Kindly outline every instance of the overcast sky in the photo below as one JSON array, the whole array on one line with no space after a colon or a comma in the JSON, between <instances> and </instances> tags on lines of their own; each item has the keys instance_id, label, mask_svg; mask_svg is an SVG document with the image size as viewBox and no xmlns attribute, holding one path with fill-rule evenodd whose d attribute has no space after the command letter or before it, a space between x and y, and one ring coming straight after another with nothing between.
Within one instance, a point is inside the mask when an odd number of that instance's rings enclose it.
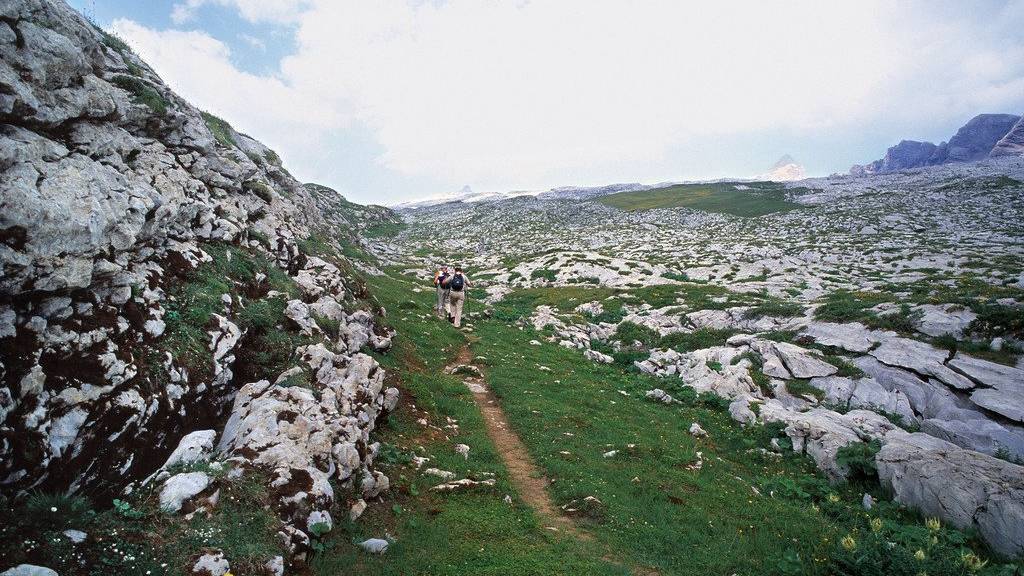
<instances>
[{"instance_id":1,"label":"overcast sky","mask_svg":"<svg viewBox=\"0 0 1024 576\"><path fill-rule=\"evenodd\" d=\"M273 0L70 0L71 4L123 38L180 94L277 150L296 178L330 185L358 202L391 203L454 192L469 184L476 192L550 188L556 186L753 176L766 170L783 154L792 154L812 176L845 171L853 164L873 160L902 138L942 141L976 113L1024 111L1024 1L685 2L574 0L531 1Z\"/></svg>"}]
</instances>

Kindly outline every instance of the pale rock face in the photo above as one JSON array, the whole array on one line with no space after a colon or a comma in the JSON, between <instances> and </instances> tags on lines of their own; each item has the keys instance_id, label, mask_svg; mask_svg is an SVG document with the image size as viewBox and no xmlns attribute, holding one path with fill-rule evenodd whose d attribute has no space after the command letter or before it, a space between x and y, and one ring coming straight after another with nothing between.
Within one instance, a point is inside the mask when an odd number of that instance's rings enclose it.
<instances>
[{"instance_id":1,"label":"pale rock face","mask_svg":"<svg viewBox=\"0 0 1024 576\"><path fill-rule=\"evenodd\" d=\"M216 438L216 430L200 430L188 434L181 439L178 445L165 462L155 473L144 481L148 483L152 478L176 465L182 464L186 465L208 460L213 451Z\"/></svg>"},{"instance_id":2,"label":"pale rock face","mask_svg":"<svg viewBox=\"0 0 1024 576\"><path fill-rule=\"evenodd\" d=\"M672 350L654 350L648 359L635 363L642 372L658 375L672 374L677 376L689 386L699 392L713 392L728 399L755 392L756 386L749 374L750 361L744 359L733 365L732 360L742 352L738 349L727 346L706 349L684 354L680 354ZM710 367L718 365L721 369L717 370Z\"/></svg>"},{"instance_id":3,"label":"pale rock face","mask_svg":"<svg viewBox=\"0 0 1024 576\"><path fill-rule=\"evenodd\" d=\"M845 479L849 471L836 461L838 449L853 443L884 438L886 434L896 429L887 419L873 412L861 410L854 410L844 414L821 408L816 408L806 412L793 412L781 406L777 400L770 400L760 408L761 417L767 421L781 421L787 423L786 433L792 441L795 451L807 453L832 482L837 482Z\"/></svg>"},{"instance_id":4,"label":"pale rock face","mask_svg":"<svg viewBox=\"0 0 1024 576\"><path fill-rule=\"evenodd\" d=\"M192 568L191 573L198 576L223 576L230 571L230 564L222 552L218 551L217 552L204 554L198 558Z\"/></svg>"},{"instance_id":5,"label":"pale rock face","mask_svg":"<svg viewBox=\"0 0 1024 576\"><path fill-rule=\"evenodd\" d=\"M26 564L22 564L6 570L0 574L0 576L60 576L57 572L49 568Z\"/></svg>"},{"instance_id":6,"label":"pale rock face","mask_svg":"<svg viewBox=\"0 0 1024 576\"><path fill-rule=\"evenodd\" d=\"M1003 138L999 140L990 152L990 157L1013 156L1019 156L1024 155L1024 117L1022 117Z\"/></svg>"},{"instance_id":7,"label":"pale rock face","mask_svg":"<svg viewBox=\"0 0 1024 576\"><path fill-rule=\"evenodd\" d=\"M920 317L916 323L918 331L929 336L936 337L950 335L959 340L963 338L966 329L978 316L970 309L949 305L940 306L928 304L915 307L913 311L919 313Z\"/></svg>"},{"instance_id":8,"label":"pale rock face","mask_svg":"<svg viewBox=\"0 0 1024 576\"><path fill-rule=\"evenodd\" d=\"M949 355L946 351L938 349L928 344L906 338L899 337L886 340L877 348L869 353L883 363L890 365L909 369L919 374L936 378L946 384L957 389L970 389L974 387L974 383L967 378L950 369L945 363Z\"/></svg>"},{"instance_id":9,"label":"pale rock face","mask_svg":"<svg viewBox=\"0 0 1024 576\"><path fill-rule=\"evenodd\" d=\"M883 339L887 333L868 329L864 325L857 323L847 323L843 324L823 322L811 322L801 333L811 338L817 343L822 345L838 347L851 352L866 353L877 343Z\"/></svg>"},{"instance_id":10,"label":"pale rock face","mask_svg":"<svg viewBox=\"0 0 1024 576\"><path fill-rule=\"evenodd\" d=\"M394 213L352 208L355 216L339 215L336 192L302 186L255 140L232 131L233 146L216 141L200 111L180 98L135 54L109 46L101 32L61 1L17 0L2 3L0 32L0 210L0 422L19 444L0 443L0 489L8 496L29 489L110 496L153 474L154 461L168 467L210 458L216 429L230 416L221 450L247 465L265 467L275 480L294 480L280 501L286 538L300 548L308 542L305 522L313 510L326 510L333 497L326 477L369 474L378 490L386 489L387 479L372 472L371 430L398 403L398 390L383 386L383 373L371 358L356 353L365 345L382 352L390 346L390 333L378 326L374 315L349 305L364 297L355 279L335 265L303 252L298 242L325 228L358 232L372 220L394 219ZM315 390L248 385L234 374L252 367L237 365L247 341L238 319L244 305L272 297L266 275L254 277L250 286L232 285L197 334L200 363L170 352L172 330L188 311L170 297L198 266L212 261L213 243L229 257L241 257L243 249L281 269L304 294L287 307L308 334L320 334L312 313L340 324L339 342L327 342L302 362L316 361ZM191 473L167 478L160 499L173 509L204 489L202 477ZM167 107L158 114L123 87L135 84L151 89ZM244 380L276 379L278 374L261 374Z\"/></svg>"},{"instance_id":11,"label":"pale rock face","mask_svg":"<svg viewBox=\"0 0 1024 576\"><path fill-rule=\"evenodd\" d=\"M1024 467L960 448L952 444L925 434L899 434L883 446L876 458L880 482L893 493L897 501L921 510L924 515L939 517L959 528L976 528L994 550L1009 557L1020 556L1024 551Z\"/></svg>"},{"instance_id":12,"label":"pale rock face","mask_svg":"<svg viewBox=\"0 0 1024 576\"><path fill-rule=\"evenodd\" d=\"M159 497L161 509L170 513L179 512L184 502L199 494L209 486L210 482L209 476L203 472L179 473L169 478L164 484Z\"/></svg>"},{"instance_id":13,"label":"pale rock face","mask_svg":"<svg viewBox=\"0 0 1024 576\"><path fill-rule=\"evenodd\" d=\"M770 345L772 351L782 362L787 370L796 378L810 378L820 376L829 376L839 371L836 367L818 358L814 353L795 345L782 342L775 342Z\"/></svg>"}]
</instances>

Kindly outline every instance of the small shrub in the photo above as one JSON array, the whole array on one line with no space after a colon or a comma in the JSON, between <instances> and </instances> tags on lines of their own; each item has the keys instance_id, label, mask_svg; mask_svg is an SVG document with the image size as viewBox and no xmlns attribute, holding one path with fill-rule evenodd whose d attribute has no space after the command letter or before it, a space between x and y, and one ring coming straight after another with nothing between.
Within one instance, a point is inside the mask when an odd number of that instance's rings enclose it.
<instances>
[{"instance_id":1,"label":"small shrub","mask_svg":"<svg viewBox=\"0 0 1024 576\"><path fill-rule=\"evenodd\" d=\"M712 392L703 392L698 395L698 403L703 406L709 409L720 412L727 412L729 407L730 401L729 399L718 395Z\"/></svg>"},{"instance_id":2,"label":"small shrub","mask_svg":"<svg viewBox=\"0 0 1024 576\"><path fill-rule=\"evenodd\" d=\"M823 399L825 395L823 391L811 385L808 380L802 379L790 379L792 380L787 380L785 386L787 391L794 396L811 396L819 401Z\"/></svg>"},{"instance_id":3,"label":"small shrub","mask_svg":"<svg viewBox=\"0 0 1024 576\"><path fill-rule=\"evenodd\" d=\"M890 298L883 294L875 292L856 292L844 290L839 290L829 295L824 302L815 312L815 317L820 320L835 322L849 322L862 320L872 314L866 310L882 303L889 302Z\"/></svg>"},{"instance_id":4,"label":"small shrub","mask_svg":"<svg viewBox=\"0 0 1024 576\"><path fill-rule=\"evenodd\" d=\"M328 335L333 338L337 338L340 330L340 321L336 320L314 313L311 315L320 328Z\"/></svg>"},{"instance_id":5,"label":"small shrub","mask_svg":"<svg viewBox=\"0 0 1024 576\"><path fill-rule=\"evenodd\" d=\"M646 347L651 346L658 342L659 337L657 332L647 327L628 321L623 321L618 326L614 334L614 338L626 345L632 345L637 342Z\"/></svg>"},{"instance_id":6,"label":"small shrub","mask_svg":"<svg viewBox=\"0 0 1024 576\"><path fill-rule=\"evenodd\" d=\"M282 161L278 154L274 150L267 149L264 155L266 161L275 166L281 167Z\"/></svg>"},{"instance_id":7,"label":"small shrub","mask_svg":"<svg viewBox=\"0 0 1024 576\"><path fill-rule=\"evenodd\" d=\"M847 468L849 472L848 479L852 481L863 481L870 482L877 481L877 470L875 458L881 448L881 444L877 439L870 442L856 442L838 449L836 462L841 467Z\"/></svg>"},{"instance_id":8,"label":"small shrub","mask_svg":"<svg viewBox=\"0 0 1024 576\"><path fill-rule=\"evenodd\" d=\"M25 505L26 519L38 527L50 529L78 528L86 524L95 513L92 511L90 502L84 497L59 494L50 494L39 492L34 492L28 496Z\"/></svg>"},{"instance_id":9,"label":"small shrub","mask_svg":"<svg viewBox=\"0 0 1024 576\"><path fill-rule=\"evenodd\" d=\"M269 298L249 302L238 314L238 324L243 328L248 330L267 331L272 330L285 321L284 309L286 305L282 298Z\"/></svg>"},{"instance_id":10,"label":"small shrub","mask_svg":"<svg viewBox=\"0 0 1024 576\"><path fill-rule=\"evenodd\" d=\"M145 512L137 509L128 502L118 499L114 499L112 503L116 513L120 516L127 519L139 519L145 517Z\"/></svg>"},{"instance_id":11,"label":"small shrub","mask_svg":"<svg viewBox=\"0 0 1024 576\"><path fill-rule=\"evenodd\" d=\"M771 299L749 308L743 313L743 317L747 319L753 319L767 316L772 317L793 317L802 315L805 309L801 304L777 299Z\"/></svg>"},{"instance_id":12,"label":"small shrub","mask_svg":"<svg viewBox=\"0 0 1024 576\"><path fill-rule=\"evenodd\" d=\"M728 338L736 333L732 330L720 330L705 328L701 328L692 332L675 332L660 338L657 346L661 348L670 348L681 353L690 352L707 348L724 345Z\"/></svg>"},{"instance_id":13,"label":"small shrub","mask_svg":"<svg viewBox=\"0 0 1024 576\"><path fill-rule=\"evenodd\" d=\"M530 278L535 280L538 279L544 279L550 282L556 282L556 271L546 268L540 268L532 271Z\"/></svg>"},{"instance_id":14,"label":"small shrub","mask_svg":"<svg viewBox=\"0 0 1024 576\"><path fill-rule=\"evenodd\" d=\"M824 360L829 363L838 368L837 376L851 378L855 379L865 377L865 372L850 362L843 358L838 356L825 354Z\"/></svg>"},{"instance_id":15,"label":"small shrub","mask_svg":"<svg viewBox=\"0 0 1024 576\"><path fill-rule=\"evenodd\" d=\"M151 109L156 114L161 116L167 113L169 102L165 99L152 87L144 81L134 76L120 75L112 78L110 82L132 95L133 102L144 105Z\"/></svg>"},{"instance_id":16,"label":"small shrub","mask_svg":"<svg viewBox=\"0 0 1024 576\"><path fill-rule=\"evenodd\" d=\"M228 122L208 112L201 112L201 115L217 142L226 147L238 147L234 137L234 130Z\"/></svg>"},{"instance_id":17,"label":"small shrub","mask_svg":"<svg viewBox=\"0 0 1024 576\"><path fill-rule=\"evenodd\" d=\"M257 196L269 204L272 202L273 196L273 192L267 184L258 180L250 180L243 183L243 189Z\"/></svg>"}]
</instances>

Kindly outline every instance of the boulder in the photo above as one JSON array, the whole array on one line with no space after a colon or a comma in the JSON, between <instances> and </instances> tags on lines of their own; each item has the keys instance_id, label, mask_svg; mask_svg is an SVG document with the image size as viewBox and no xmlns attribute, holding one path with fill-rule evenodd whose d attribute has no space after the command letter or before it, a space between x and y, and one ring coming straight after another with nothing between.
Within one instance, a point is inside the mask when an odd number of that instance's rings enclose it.
<instances>
[{"instance_id":1,"label":"boulder","mask_svg":"<svg viewBox=\"0 0 1024 576\"><path fill-rule=\"evenodd\" d=\"M230 564L221 551L206 553L198 557L192 567L191 574L198 576L223 576L229 573L230 569Z\"/></svg>"},{"instance_id":2,"label":"boulder","mask_svg":"<svg viewBox=\"0 0 1024 576\"><path fill-rule=\"evenodd\" d=\"M197 495L207 488L211 482L209 476L203 472L191 472L187 473L180 473L170 477L164 484L159 496L160 506L163 511L170 513L178 512L182 507L183 503Z\"/></svg>"},{"instance_id":3,"label":"boulder","mask_svg":"<svg viewBox=\"0 0 1024 576\"><path fill-rule=\"evenodd\" d=\"M945 420L937 418L926 419L921 422L921 432L946 440L963 448L991 455L1004 450L1011 458L1024 459L1024 427L1001 423L987 418L980 413L967 413L974 418L967 420Z\"/></svg>"},{"instance_id":4,"label":"boulder","mask_svg":"<svg viewBox=\"0 0 1024 576\"><path fill-rule=\"evenodd\" d=\"M760 416L766 421L779 421L787 424L785 432L792 442L794 451L807 453L815 462L818 468L833 482L840 482L847 477L849 470L837 462L837 456L839 449L850 444L884 438L886 434L897 428L885 418L875 413L862 410L853 410L843 415L825 408L815 408L805 412L795 412L787 409L776 400L769 400L760 408Z\"/></svg>"},{"instance_id":5,"label":"boulder","mask_svg":"<svg viewBox=\"0 0 1024 576\"><path fill-rule=\"evenodd\" d=\"M22 564L0 573L0 576L60 576L57 572L49 568L27 564Z\"/></svg>"},{"instance_id":6,"label":"boulder","mask_svg":"<svg viewBox=\"0 0 1024 576\"><path fill-rule=\"evenodd\" d=\"M976 529L995 551L1010 558L1024 555L1024 467L958 447L946 441L921 433L891 436L876 457L879 479L883 486L892 492L896 501L912 507L927 516L937 516L962 529Z\"/></svg>"},{"instance_id":7,"label":"boulder","mask_svg":"<svg viewBox=\"0 0 1024 576\"><path fill-rule=\"evenodd\" d=\"M766 375L787 379L789 374L794 378L809 378L825 376L829 376L837 372L838 368L820 358L820 354L789 343L781 342L758 341L751 346L760 353L764 359L764 369ZM773 356L777 357L784 370L779 370L779 365L773 360ZM776 374L768 374L769 368Z\"/></svg>"}]
</instances>

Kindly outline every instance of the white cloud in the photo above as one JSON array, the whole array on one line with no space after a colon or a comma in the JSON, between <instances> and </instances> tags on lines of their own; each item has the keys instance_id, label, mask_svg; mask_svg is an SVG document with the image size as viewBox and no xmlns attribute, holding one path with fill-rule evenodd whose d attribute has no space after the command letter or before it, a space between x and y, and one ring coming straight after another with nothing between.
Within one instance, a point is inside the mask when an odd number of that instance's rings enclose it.
<instances>
[{"instance_id":1,"label":"white cloud","mask_svg":"<svg viewBox=\"0 0 1024 576\"><path fill-rule=\"evenodd\" d=\"M599 0L506 3L453 0L446 2L299 0L186 0L188 13L208 1L235 7L245 19L295 23L297 50L281 62L279 77L255 77L235 70L223 45L208 37L184 59L175 46L198 41L185 33L155 32L124 22L118 32L128 37L172 84L199 103L216 107L260 136L290 143L295 132L324 137L352 117L367 125L383 148L382 165L403 175L472 186L477 190L531 188L578 182L617 166L625 178L639 177L630 171L659 164L661 172L647 178L688 177L671 168L679 152L741 136L786 131L812 138L885 125L903 131L965 119L979 112L1024 108L1024 2L982 3L794 2L736 2L701 4L654 0L633 3ZM285 156L303 155L300 162L326 162L308 142ZM754 164L750 175L765 168Z\"/></svg>"},{"instance_id":2,"label":"white cloud","mask_svg":"<svg viewBox=\"0 0 1024 576\"><path fill-rule=\"evenodd\" d=\"M254 36L248 34L239 34L239 38L251 47L260 51L266 51L266 46L265 42L258 38Z\"/></svg>"},{"instance_id":3,"label":"white cloud","mask_svg":"<svg viewBox=\"0 0 1024 576\"><path fill-rule=\"evenodd\" d=\"M238 10L242 17L251 22L268 22L282 24L292 23L296 21L307 4L307 0L185 0L187 1L173 5L171 17L173 22L179 25L194 19L197 10L204 5L211 4L232 7Z\"/></svg>"},{"instance_id":4,"label":"white cloud","mask_svg":"<svg viewBox=\"0 0 1024 576\"><path fill-rule=\"evenodd\" d=\"M200 31L155 31L128 20L119 19L112 24L113 31L130 42L134 50L156 70L167 83L181 95L201 108L229 119L240 130L247 131L278 151L286 158L317 150L317 140L329 132L346 126L350 118L335 108L277 78L252 74L238 70L230 61L231 53L227 45Z\"/></svg>"}]
</instances>

